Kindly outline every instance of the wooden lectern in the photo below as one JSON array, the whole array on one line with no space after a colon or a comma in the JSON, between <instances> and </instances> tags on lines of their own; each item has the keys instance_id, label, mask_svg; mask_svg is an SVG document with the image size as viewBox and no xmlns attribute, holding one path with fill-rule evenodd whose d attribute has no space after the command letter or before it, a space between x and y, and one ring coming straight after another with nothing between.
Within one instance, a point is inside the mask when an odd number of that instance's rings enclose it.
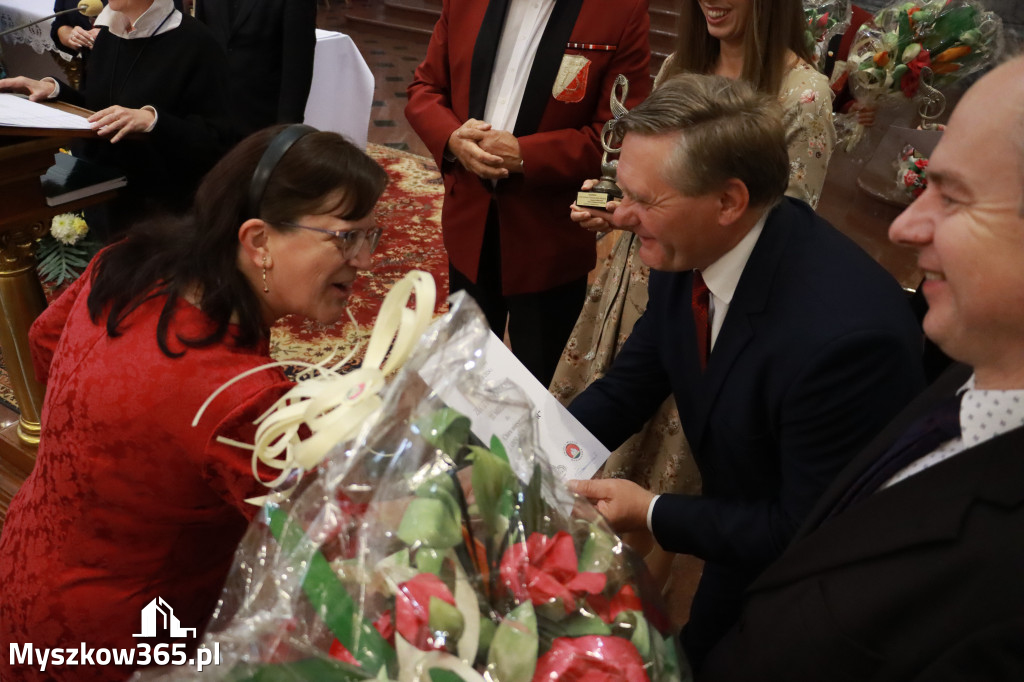
<instances>
[{"instance_id":1,"label":"wooden lectern","mask_svg":"<svg viewBox=\"0 0 1024 682\"><path fill-rule=\"evenodd\" d=\"M54 154L70 144L71 136L93 136L93 131L28 129L0 126L0 348L21 413L19 421L0 430L0 462L8 472L15 471L27 476L33 467L40 434L40 417L44 388L35 378L28 343L28 328L47 304L35 270L36 241L48 231L51 217L60 213L77 211L87 206L109 200L117 193L110 191L52 207L47 204L40 178L54 162ZM7 511L0 508L0 520Z\"/></svg>"}]
</instances>

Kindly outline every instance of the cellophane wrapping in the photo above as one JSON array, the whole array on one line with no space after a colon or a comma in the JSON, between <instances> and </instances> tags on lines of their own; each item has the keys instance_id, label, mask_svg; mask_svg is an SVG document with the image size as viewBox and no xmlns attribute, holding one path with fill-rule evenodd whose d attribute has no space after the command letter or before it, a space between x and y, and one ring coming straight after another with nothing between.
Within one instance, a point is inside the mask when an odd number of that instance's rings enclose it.
<instances>
[{"instance_id":1,"label":"cellophane wrapping","mask_svg":"<svg viewBox=\"0 0 1024 682\"><path fill-rule=\"evenodd\" d=\"M931 100L932 105L943 99L938 93L947 92L965 78L992 66L1003 51L1004 35L1001 19L976 0L919 0L915 2L896 2L878 11L871 20L860 26L852 44L847 63L835 67L844 69L855 97L864 104L876 107L894 107L915 100ZM849 135L841 135L840 145L851 151L864 136L864 128L849 121L837 121L837 130L849 129Z\"/></svg>"},{"instance_id":2,"label":"cellophane wrapping","mask_svg":"<svg viewBox=\"0 0 1024 682\"><path fill-rule=\"evenodd\" d=\"M566 678L600 681L659 682L690 678L642 562L622 543L588 502L574 497L552 473L537 445L531 404L515 384L490 380L484 349L489 330L473 299L455 294L448 314L436 320L385 392L379 417L367 421L356 440L342 444L286 500L268 501L242 541L221 598L200 646L218 649L221 661L199 673L169 668L137 674L139 680L191 679L244 681L381 680L448 682L525 682ZM423 377L435 386L452 381L485 411L512 411L520 416L503 442L480 443L472 434L472 422L440 401Z\"/></svg>"},{"instance_id":3,"label":"cellophane wrapping","mask_svg":"<svg viewBox=\"0 0 1024 682\"><path fill-rule=\"evenodd\" d=\"M1001 19L975 0L921 0L917 2L894 3L879 11L871 20L860 27L852 45L849 57L850 79L857 98L907 97L912 99L919 91L922 68L929 67L933 74L932 86L941 90L954 84L964 77L991 66L1002 49L1003 35Z\"/></svg>"},{"instance_id":4,"label":"cellophane wrapping","mask_svg":"<svg viewBox=\"0 0 1024 682\"><path fill-rule=\"evenodd\" d=\"M834 36L843 34L850 25L852 13L851 2L847 0L803 0L803 7L807 23L806 39L808 47L816 57L816 62L819 69L823 68L828 45Z\"/></svg>"}]
</instances>

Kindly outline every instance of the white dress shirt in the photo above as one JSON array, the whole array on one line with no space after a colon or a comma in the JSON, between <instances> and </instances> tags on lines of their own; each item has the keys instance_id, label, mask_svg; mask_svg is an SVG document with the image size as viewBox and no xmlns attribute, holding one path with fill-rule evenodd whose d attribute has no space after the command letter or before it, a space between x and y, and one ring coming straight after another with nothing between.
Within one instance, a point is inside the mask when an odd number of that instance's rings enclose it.
<instances>
[{"instance_id":1,"label":"white dress shirt","mask_svg":"<svg viewBox=\"0 0 1024 682\"><path fill-rule=\"evenodd\" d=\"M703 279L709 290L709 322L711 326L711 338L709 354L713 348L723 324L740 279L751 254L762 232L771 209L768 209L746 235L729 251L701 272ZM655 504L661 495L656 495L650 503L647 512L647 527L653 533L652 521Z\"/></svg>"},{"instance_id":2,"label":"white dress shirt","mask_svg":"<svg viewBox=\"0 0 1024 682\"><path fill-rule=\"evenodd\" d=\"M701 272L702 277L709 290L709 320L711 328L711 339L709 353L713 348L723 324L742 273L766 222L769 211L764 213L758 221L737 245Z\"/></svg>"},{"instance_id":3,"label":"white dress shirt","mask_svg":"<svg viewBox=\"0 0 1024 682\"><path fill-rule=\"evenodd\" d=\"M497 50L484 113L484 120L496 130L513 131L518 117L519 110L539 44L555 4L555 0L511 0Z\"/></svg>"}]
</instances>

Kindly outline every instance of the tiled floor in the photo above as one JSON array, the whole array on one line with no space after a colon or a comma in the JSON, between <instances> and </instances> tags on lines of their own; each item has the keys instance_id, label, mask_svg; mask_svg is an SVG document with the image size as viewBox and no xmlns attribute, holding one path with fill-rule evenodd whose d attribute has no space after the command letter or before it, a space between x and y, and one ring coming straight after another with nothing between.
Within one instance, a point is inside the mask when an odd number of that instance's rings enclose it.
<instances>
[{"instance_id":1,"label":"tiled floor","mask_svg":"<svg viewBox=\"0 0 1024 682\"><path fill-rule=\"evenodd\" d=\"M354 41L374 76L375 88L368 139L371 142L422 155L429 156L429 152L406 121L404 115L404 109L407 97L405 90L412 79L414 69L426 54L426 45L411 41L407 42L359 30L345 21L343 4L333 1L329 10L322 6L318 15L318 27L327 30L339 31L348 34Z\"/></svg>"}]
</instances>

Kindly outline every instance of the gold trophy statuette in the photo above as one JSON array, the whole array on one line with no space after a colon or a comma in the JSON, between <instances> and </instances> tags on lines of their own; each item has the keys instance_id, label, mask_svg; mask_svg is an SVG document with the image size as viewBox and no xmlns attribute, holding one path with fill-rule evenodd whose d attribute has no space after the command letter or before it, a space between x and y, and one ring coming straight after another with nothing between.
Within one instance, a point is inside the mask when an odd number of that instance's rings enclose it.
<instances>
[{"instance_id":1,"label":"gold trophy statuette","mask_svg":"<svg viewBox=\"0 0 1024 682\"><path fill-rule=\"evenodd\" d=\"M603 126L601 137L601 143L603 150L601 166L601 177L597 184L588 191L579 191L576 202L577 206L604 210L609 201L622 199L623 193L616 183L617 159L609 159L609 154L618 154L620 150L619 146L612 147L613 137L611 127L614 121L620 118L628 111L624 105L629 89L628 80L622 73L616 76L610 96L610 108L614 118Z\"/></svg>"}]
</instances>

